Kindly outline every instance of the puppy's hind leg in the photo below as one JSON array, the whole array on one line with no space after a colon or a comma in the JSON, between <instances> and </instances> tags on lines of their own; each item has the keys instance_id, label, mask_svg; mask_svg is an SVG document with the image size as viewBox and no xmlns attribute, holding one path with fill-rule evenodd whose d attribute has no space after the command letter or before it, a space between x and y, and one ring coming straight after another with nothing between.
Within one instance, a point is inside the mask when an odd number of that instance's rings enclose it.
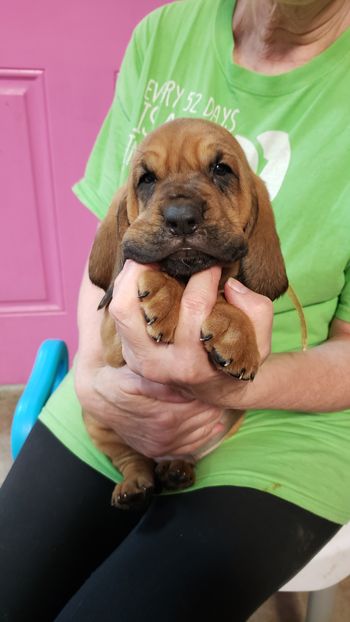
<instances>
[{"instance_id":1,"label":"puppy's hind leg","mask_svg":"<svg viewBox=\"0 0 350 622\"><path fill-rule=\"evenodd\" d=\"M120 509L137 509L148 504L151 498L155 488L154 479L154 461L143 456L126 445L118 446L118 459L112 458L113 463L124 476L124 481L116 485L112 494L111 504Z\"/></svg>"},{"instance_id":2,"label":"puppy's hind leg","mask_svg":"<svg viewBox=\"0 0 350 622\"><path fill-rule=\"evenodd\" d=\"M90 435L96 446L106 455L110 458L113 464L120 472L123 476L123 481L115 486L112 495L111 504L120 509L139 509L148 504L154 490L154 470L155 464L153 460L142 455L124 443L124 441L112 430L103 426L87 413L84 413L84 421Z\"/></svg>"},{"instance_id":3,"label":"puppy's hind leg","mask_svg":"<svg viewBox=\"0 0 350 622\"><path fill-rule=\"evenodd\" d=\"M181 459L161 460L157 465L155 471L156 481L158 485L160 485L162 490L167 490L171 491L180 490L190 487L195 483L195 463L179 458Z\"/></svg>"}]
</instances>

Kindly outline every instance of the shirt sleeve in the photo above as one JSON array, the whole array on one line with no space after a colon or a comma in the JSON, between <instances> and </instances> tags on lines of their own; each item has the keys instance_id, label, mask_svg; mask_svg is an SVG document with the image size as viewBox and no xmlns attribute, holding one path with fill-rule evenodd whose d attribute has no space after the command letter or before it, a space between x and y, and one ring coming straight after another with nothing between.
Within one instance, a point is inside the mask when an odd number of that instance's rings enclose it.
<instances>
[{"instance_id":1,"label":"shirt sleeve","mask_svg":"<svg viewBox=\"0 0 350 622\"><path fill-rule=\"evenodd\" d=\"M350 261L345 271L345 283L339 297L338 304L336 309L335 316L339 319L350 322Z\"/></svg>"},{"instance_id":2,"label":"shirt sleeve","mask_svg":"<svg viewBox=\"0 0 350 622\"><path fill-rule=\"evenodd\" d=\"M73 191L80 201L101 219L105 216L114 194L123 181L121 177L122 161L130 126L130 112L134 93L137 86L142 65L142 55L139 50L140 42L140 31L141 23L135 30L125 53L118 77L114 99L98 135L87 164L84 176L80 181L73 186Z\"/></svg>"}]
</instances>

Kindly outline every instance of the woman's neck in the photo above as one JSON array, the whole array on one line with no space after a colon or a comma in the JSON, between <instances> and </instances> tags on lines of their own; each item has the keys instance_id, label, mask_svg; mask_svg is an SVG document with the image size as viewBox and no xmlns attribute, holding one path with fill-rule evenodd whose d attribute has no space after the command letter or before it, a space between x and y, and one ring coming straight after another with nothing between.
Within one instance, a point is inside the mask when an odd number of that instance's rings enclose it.
<instances>
[{"instance_id":1,"label":"woman's neck","mask_svg":"<svg viewBox=\"0 0 350 622\"><path fill-rule=\"evenodd\" d=\"M330 46L350 25L350 4L348 0L293 0L287 0L283 2L279 0L237 0L233 21L233 31L235 43L234 54L234 61L247 68L258 72L272 75L288 71L307 62Z\"/></svg>"}]
</instances>

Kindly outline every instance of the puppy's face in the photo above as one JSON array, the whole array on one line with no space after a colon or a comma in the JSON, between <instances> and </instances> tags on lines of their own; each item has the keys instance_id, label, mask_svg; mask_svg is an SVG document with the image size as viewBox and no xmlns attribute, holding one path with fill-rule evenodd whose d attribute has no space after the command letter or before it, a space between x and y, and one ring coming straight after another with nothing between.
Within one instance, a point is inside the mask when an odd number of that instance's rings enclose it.
<instances>
[{"instance_id":1,"label":"puppy's face","mask_svg":"<svg viewBox=\"0 0 350 622\"><path fill-rule=\"evenodd\" d=\"M288 283L269 198L264 183L251 171L241 147L228 131L213 123L198 119L179 119L163 125L147 136L138 148L134 157L127 185L118 191L95 239L90 257L89 272L91 281L107 291L128 257L139 263L158 263L162 270L184 282L194 273L214 265L224 267L223 280L229 275L236 276L251 289L274 299L288 289Z\"/></svg>"},{"instance_id":2,"label":"puppy's face","mask_svg":"<svg viewBox=\"0 0 350 622\"><path fill-rule=\"evenodd\" d=\"M249 233L256 217L256 195L253 190L252 175L239 144L225 129L205 121L181 119L164 125L148 136L138 149L133 161L128 191L128 212L130 224L123 238L123 253L125 259L130 258L140 263L157 263L172 276L186 281L193 273L215 265L229 267L247 254Z\"/></svg>"}]
</instances>

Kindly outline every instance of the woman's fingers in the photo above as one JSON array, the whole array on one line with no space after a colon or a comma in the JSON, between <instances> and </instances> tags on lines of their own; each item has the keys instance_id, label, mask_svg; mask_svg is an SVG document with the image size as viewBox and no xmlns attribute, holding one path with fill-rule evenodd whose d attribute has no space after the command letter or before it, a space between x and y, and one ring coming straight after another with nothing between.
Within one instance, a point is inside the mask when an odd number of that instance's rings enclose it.
<instances>
[{"instance_id":1,"label":"woman's fingers","mask_svg":"<svg viewBox=\"0 0 350 622\"><path fill-rule=\"evenodd\" d=\"M198 400L176 401L173 397L173 390L163 385L156 385L136 375L125 366L119 369L104 367L95 374L93 383L98 395L105 399L94 410L98 414L101 410L101 419L117 432L124 440L128 444L149 457L157 457L171 454L178 455L188 450L188 446L198 447L206 442L211 437L216 426L220 426L222 411L214 406L209 406ZM168 388L170 392L170 401L166 400Z\"/></svg>"},{"instance_id":2,"label":"woman's fingers","mask_svg":"<svg viewBox=\"0 0 350 622\"><path fill-rule=\"evenodd\" d=\"M215 267L195 274L191 277L184 291L181 301L179 319L175 337L177 345L182 348L201 347L200 340L200 335L201 327L205 319L209 316L218 296L218 287L221 274L221 268Z\"/></svg>"},{"instance_id":3,"label":"woman's fingers","mask_svg":"<svg viewBox=\"0 0 350 622\"><path fill-rule=\"evenodd\" d=\"M231 304L237 307L249 317L253 324L257 340L257 343L262 362L265 360L270 353L271 347L271 340L273 317L273 305L270 299L265 296L258 294L247 288L241 283L235 279L231 278L226 282L224 289L226 300Z\"/></svg>"},{"instance_id":4,"label":"woman's fingers","mask_svg":"<svg viewBox=\"0 0 350 622\"><path fill-rule=\"evenodd\" d=\"M132 336L136 346L143 347L151 342L145 330L144 320L138 297L137 283L138 279L142 272L150 269L150 266L138 264L130 260L127 260L122 270L116 279L114 285L113 298L109 306L109 310L116 323L118 332L122 333L125 337L130 339Z\"/></svg>"}]
</instances>

